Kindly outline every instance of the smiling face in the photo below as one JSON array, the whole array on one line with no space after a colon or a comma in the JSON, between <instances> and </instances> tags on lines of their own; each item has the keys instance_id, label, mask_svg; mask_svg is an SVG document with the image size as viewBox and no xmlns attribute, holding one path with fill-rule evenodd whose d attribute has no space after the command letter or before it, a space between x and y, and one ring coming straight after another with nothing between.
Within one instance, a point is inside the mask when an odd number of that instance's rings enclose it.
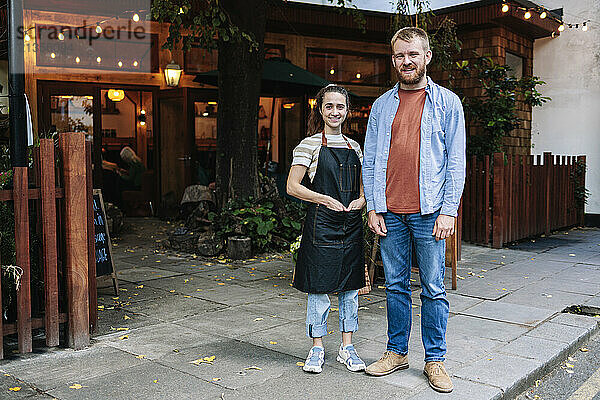
<instances>
[{"instance_id":1,"label":"smiling face","mask_svg":"<svg viewBox=\"0 0 600 400\"><path fill-rule=\"evenodd\" d=\"M336 134L341 133L341 126L348 114L346 98L342 93L331 91L324 94L321 108L321 112L325 125L325 133L330 134Z\"/></svg>"},{"instance_id":2,"label":"smiling face","mask_svg":"<svg viewBox=\"0 0 600 400\"><path fill-rule=\"evenodd\" d=\"M426 66L431 60L432 54L431 50L425 50L423 43L419 38L415 38L408 42L400 39L395 41L393 48L392 62L398 76L400 83L407 88L411 88L424 86L426 79Z\"/></svg>"}]
</instances>

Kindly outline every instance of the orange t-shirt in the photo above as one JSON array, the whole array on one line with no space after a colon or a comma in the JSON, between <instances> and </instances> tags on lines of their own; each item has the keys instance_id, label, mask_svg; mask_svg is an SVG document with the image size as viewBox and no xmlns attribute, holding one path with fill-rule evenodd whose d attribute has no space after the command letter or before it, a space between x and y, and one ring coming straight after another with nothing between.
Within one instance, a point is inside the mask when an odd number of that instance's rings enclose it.
<instances>
[{"instance_id":1,"label":"orange t-shirt","mask_svg":"<svg viewBox=\"0 0 600 400\"><path fill-rule=\"evenodd\" d=\"M426 97L425 88L417 90L405 90L399 89L399 106L392 125L390 145L386 177L386 191L387 207L389 211L399 214L420 213L419 176L420 142L420 134L421 118Z\"/></svg>"}]
</instances>

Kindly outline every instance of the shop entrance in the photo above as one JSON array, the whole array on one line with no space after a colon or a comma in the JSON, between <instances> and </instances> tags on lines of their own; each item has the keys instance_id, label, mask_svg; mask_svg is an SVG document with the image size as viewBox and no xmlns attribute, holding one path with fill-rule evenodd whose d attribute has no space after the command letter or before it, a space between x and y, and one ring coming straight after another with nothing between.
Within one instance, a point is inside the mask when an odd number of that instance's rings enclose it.
<instances>
[{"instance_id":1,"label":"shop entrance","mask_svg":"<svg viewBox=\"0 0 600 400\"><path fill-rule=\"evenodd\" d=\"M116 204L129 215L149 215L153 213L153 206L156 202L157 163L155 129L158 125L155 110L155 100L159 89L152 87L123 86L93 84L38 81L39 100L39 137L48 137L55 133L70 132L85 132L87 140L92 141L93 151L93 174L94 188L102 188L105 200ZM121 151L126 147L131 150Z\"/></svg>"}]
</instances>

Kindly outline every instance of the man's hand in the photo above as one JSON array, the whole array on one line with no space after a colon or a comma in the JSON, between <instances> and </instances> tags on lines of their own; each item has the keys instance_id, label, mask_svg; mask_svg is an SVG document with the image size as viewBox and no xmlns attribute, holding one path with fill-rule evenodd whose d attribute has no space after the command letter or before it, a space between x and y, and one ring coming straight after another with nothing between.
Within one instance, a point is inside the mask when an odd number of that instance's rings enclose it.
<instances>
[{"instance_id":1,"label":"man's hand","mask_svg":"<svg viewBox=\"0 0 600 400\"><path fill-rule=\"evenodd\" d=\"M381 214L377 214L374 210L370 210L368 214L368 225L371 231L380 236L386 236L387 232L387 228L386 228L383 216Z\"/></svg>"},{"instance_id":2,"label":"man's hand","mask_svg":"<svg viewBox=\"0 0 600 400\"><path fill-rule=\"evenodd\" d=\"M440 214L436 220L433 231L432 236L435 236L436 240L441 240L451 236L454 233L455 217L451 216L445 215Z\"/></svg>"},{"instance_id":3,"label":"man's hand","mask_svg":"<svg viewBox=\"0 0 600 400\"><path fill-rule=\"evenodd\" d=\"M360 210L364 207L366 203L365 198L361 196L361 197L358 198L350 202L349 206L347 207L348 211Z\"/></svg>"}]
</instances>

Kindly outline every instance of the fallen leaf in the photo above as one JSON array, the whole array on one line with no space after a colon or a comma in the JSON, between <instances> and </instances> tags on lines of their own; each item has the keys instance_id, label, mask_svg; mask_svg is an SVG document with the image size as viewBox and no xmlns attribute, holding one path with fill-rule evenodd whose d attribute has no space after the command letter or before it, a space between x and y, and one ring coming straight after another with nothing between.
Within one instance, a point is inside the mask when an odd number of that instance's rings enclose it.
<instances>
[{"instance_id":1,"label":"fallen leaf","mask_svg":"<svg viewBox=\"0 0 600 400\"><path fill-rule=\"evenodd\" d=\"M331 312L335 312L339 311L339 308L331 307L330 310Z\"/></svg>"},{"instance_id":2,"label":"fallen leaf","mask_svg":"<svg viewBox=\"0 0 600 400\"><path fill-rule=\"evenodd\" d=\"M221 378L212 378L212 381L216 382L221 380Z\"/></svg>"},{"instance_id":3,"label":"fallen leaf","mask_svg":"<svg viewBox=\"0 0 600 400\"><path fill-rule=\"evenodd\" d=\"M589 350L588 348L584 347L583 347L579 349L581 352L588 352Z\"/></svg>"},{"instance_id":4,"label":"fallen leaf","mask_svg":"<svg viewBox=\"0 0 600 400\"><path fill-rule=\"evenodd\" d=\"M296 365L302 367L306 364L303 362L297 362Z\"/></svg>"},{"instance_id":5,"label":"fallen leaf","mask_svg":"<svg viewBox=\"0 0 600 400\"><path fill-rule=\"evenodd\" d=\"M217 285L221 285L221 286L226 284L222 282L218 282Z\"/></svg>"},{"instance_id":6,"label":"fallen leaf","mask_svg":"<svg viewBox=\"0 0 600 400\"><path fill-rule=\"evenodd\" d=\"M158 379L154 379L156 380L153 380L153 383L158 384Z\"/></svg>"},{"instance_id":7,"label":"fallen leaf","mask_svg":"<svg viewBox=\"0 0 600 400\"><path fill-rule=\"evenodd\" d=\"M146 355L137 355L136 358L141 359L146 359Z\"/></svg>"},{"instance_id":8,"label":"fallen leaf","mask_svg":"<svg viewBox=\"0 0 600 400\"><path fill-rule=\"evenodd\" d=\"M574 365L569 363L565 363L565 366L570 369L574 368Z\"/></svg>"},{"instance_id":9,"label":"fallen leaf","mask_svg":"<svg viewBox=\"0 0 600 400\"><path fill-rule=\"evenodd\" d=\"M69 387L69 388L74 389L81 389L84 387L80 384L78 383L76 383L70 386Z\"/></svg>"},{"instance_id":10,"label":"fallen leaf","mask_svg":"<svg viewBox=\"0 0 600 400\"><path fill-rule=\"evenodd\" d=\"M264 319L261 317L257 317L259 318L255 318L254 321L261 321Z\"/></svg>"},{"instance_id":11,"label":"fallen leaf","mask_svg":"<svg viewBox=\"0 0 600 400\"><path fill-rule=\"evenodd\" d=\"M121 340L125 340L129 338L129 337L128 335L124 335L118 338Z\"/></svg>"},{"instance_id":12,"label":"fallen leaf","mask_svg":"<svg viewBox=\"0 0 600 400\"><path fill-rule=\"evenodd\" d=\"M137 286L134 288L140 289L144 287L144 285L142 284Z\"/></svg>"},{"instance_id":13,"label":"fallen leaf","mask_svg":"<svg viewBox=\"0 0 600 400\"><path fill-rule=\"evenodd\" d=\"M125 314L123 318L125 319L123 320L129 320L132 318L126 315Z\"/></svg>"},{"instance_id":14,"label":"fallen leaf","mask_svg":"<svg viewBox=\"0 0 600 400\"><path fill-rule=\"evenodd\" d=\"M172 293L175 293L175 290L171 290L168 292Z\"/></svg>"},{"instance_id":15,"label":"fallen leaf","mask_svg":"<svg viewBox=\"0 0 600 400\"><path fill-rule=\"evenodd\" d=\"M187 295L182 296L185 298L191 298L191 296Z\"/></svg>"},{"instance_id":16,"label":"fallen leaf","mask_svg":"<svg viewBox=\"0 0 600 400\"><path fill-rule=\"evenodd\" d=\"M278 342L274 341L270 341L269 344L274 345L278 344Z\"/></svg>"},{"instance_id":17,"label":"fallen leaf","mask_svg":"<svg viewBox=\"0 0 600 400\"><path fill-rule=\"evenodd\" d=\"M9 391L17 392L21 390L21 387L20 387L16 386L18 387L13 387L9 388Z\"/></svg>"},{"instance_id":18,"label":"fallen leaf","mask_svg":"<svg viewBox=\"0 0 600 400\"><path fill-rule=\"evenodd\" d=\"M379 306L380 309L386 308L383 306Z\"/></svg>"},{"instance_id":19,"label":"fallen leaf","mask_svg":"<svg viewBox=\"0 0 600 400\"><path fill-rule=\"evenodd\" d=\"M385 286L383 286L379 285L378 288L379 289L385 289Z\"/></svg>"},{"instance_id":20,"label":"fallen leaf","mask_svg":"<svg viewBox=\"0 0 600 400\"><path fill-rule=\"evenodd\" d=\"M262 371L262 368L255 366L252 366L244 368L244 370L255 370Z\"/></svg>"},{"instance_id":21,"label":"fallen leaf","mask_svg":"<svg viewBox=\"0 0 600 400\"><path fill-rule=\"evenodd\" d=\"M457 278L462 280L466 279L465 278L459 275L456 275Z\"/></svg>"}]
</instances>

